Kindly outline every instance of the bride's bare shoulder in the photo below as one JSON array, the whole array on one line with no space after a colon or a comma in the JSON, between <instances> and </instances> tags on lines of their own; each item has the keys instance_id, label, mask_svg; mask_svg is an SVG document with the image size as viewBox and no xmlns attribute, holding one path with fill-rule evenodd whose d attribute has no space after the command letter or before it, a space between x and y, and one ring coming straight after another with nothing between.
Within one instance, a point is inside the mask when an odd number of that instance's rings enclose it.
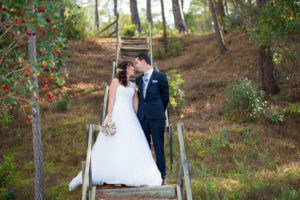
<instances>
[{"instance_id":1,"label":"bride's bare shoulder","mask_svg":"<svg viewBox=\"0 0 300 200\"><path fill-rule=\"evenodd\" d=\"M118 78L114 78L111 82L110 86L111 85L112 86L116 86L120 83L119 82Z\"/></svg>"}]
</instances>

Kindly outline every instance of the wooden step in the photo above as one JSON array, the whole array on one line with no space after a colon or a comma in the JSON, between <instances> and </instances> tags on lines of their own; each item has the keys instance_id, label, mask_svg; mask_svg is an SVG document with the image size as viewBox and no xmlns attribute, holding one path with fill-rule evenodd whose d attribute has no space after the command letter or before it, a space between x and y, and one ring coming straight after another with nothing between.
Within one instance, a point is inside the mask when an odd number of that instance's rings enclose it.
<instances>
[{"instance_id":1,"label":"wooden step","mask_svg":"<svg viewBox=\"0 0 300 200\"><path fill-rule=\"evenodd\" d=\"M124 41L148 41L148 39L147 38L137 37L121 37L121 40Z\"/></svg>"},{"instance_id":2,"label":"wooden step","mask_svg":"<svg viewBox=\"0 0 300 200\"><path fill-rule=\"evenodd\" d=\"M142 51L138 52L121 52L121 56L130 57L135 57L141 53L148 53L145 51Z\"/></svg>"},{"instance_id":3,"label":"wooden step","mask_svg":"<svg viewBox=\"0 0 300 200\"><path fill-rule=\"evenodd\" d=\"M121 51L121 56L134 57L135 57L141 53L148 53L148 51L130 51L132 52L125 51Z\"/></svg>"},{"instance_id":4,"label":"wooden step","mask_svg":"<svg viewBox=\"0 0 300 200\"><path fill-rule=\"evenodd\" d=\"M148 51L149 47L148 49L148 46L129 46L123 47L122 45L121 50L122 51L144 51L144 50Z\"/></svg>"},{"instance_id":5,"label":"wooden step","mask_svg":"<svg viewBox=\"0 0 300 200\"><path fill-rule=\"evenodd\" d=\"M122 46L125 45L143 45L148 46L148 42L142 41L123 41L121 42Z\"/></svg>"},{"instance_id":6,"label":"wooden step","mask_svg":"<svg viewBox=\"0 0 300 200\"><path fill-rule=\"evenodd\" d=\"M124 44L126 45L122 44L120 48L124 48L124 49L128 48L132 49L133 48L142 49L140 48L145 49L149 49L148 45L146 44Z\"/></svg>"},{"instance_id":7,"label":"wooden step","mask_svg":"<svg viewBox=\"0 0 300 200\"><path fill-rule=\"evenodd\" d=\"M98 189L96 193L96 199L101 199L101 195L116 197L130 197L134 198L139 197L143 197L143 199L151 198L152 199L168 199L173 198L173 200L176 196L176 187L174 186L158 186L156 187L145 187L127 188L107 189Z\"/></svg>"}]
</instances>

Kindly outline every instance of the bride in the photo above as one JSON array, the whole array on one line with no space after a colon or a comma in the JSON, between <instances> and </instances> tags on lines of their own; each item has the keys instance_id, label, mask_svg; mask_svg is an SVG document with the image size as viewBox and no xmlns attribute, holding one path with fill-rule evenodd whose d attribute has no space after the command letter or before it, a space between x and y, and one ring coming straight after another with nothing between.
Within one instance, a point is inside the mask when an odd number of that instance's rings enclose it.
<instances>
[{"instance_id":1,"label":"bride","mask_svg":"<svg viewBox=\"0 0 300 200\"><path fill-rule=\"evenodd\" d=\"M114 122L116 125L116 133L112 136L106 136L100 132L93 147L91 155L91 160L92 180L93 184L101 185L105 183L108 184L122 184L130 186L158 186L162 184L162 180L161 175L154 160L148 143L136 114L138 106L138 97L135 84L129 81L130 76L134 75L134 67L132 62L128 61L123 61L118 65L117 72L117 77L112 80L109 90L109 96L108 113L106 119L107 122ZM82 184L82 171L69 183L69 190L73 190L80 184Z\"/></svg>"}]
</instances>

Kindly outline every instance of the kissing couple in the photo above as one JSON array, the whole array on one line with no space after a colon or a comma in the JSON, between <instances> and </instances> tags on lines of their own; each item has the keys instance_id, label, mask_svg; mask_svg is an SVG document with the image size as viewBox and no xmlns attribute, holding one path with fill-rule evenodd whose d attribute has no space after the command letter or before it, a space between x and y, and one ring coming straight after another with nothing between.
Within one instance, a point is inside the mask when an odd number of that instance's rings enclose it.
<instances>
[{"instance_id":1,"label":"kissing couple","mask_svg":"<svg viewBox=\"0 0 300 200\"><path fill-rule=\"evenodd\" d=\"M97 185L108 184L121 184L129 186L155 186L166 185L166 165L164 147L165 113L169 100L169 89L167 77L164 73L158 72L153 69L149 56L146 54L139 54L135 59L135 64L129 61L122 61L117 68L117 76L112 81L109 88L109 95L108 112L105 121L107 123L114 123L116 126L116 133L112 136L107 136L100 131L96 141L92 149L91 158L92 183ZM78 185L82 184L82 171L69 183L69 190L75 189ZM136 78L136 84L130 81L130 77L134 74L135 68L144 74ZM156 162L152 156L151 149L151 139L153 144L155 152Z\"/></svg>"}]
</instances>

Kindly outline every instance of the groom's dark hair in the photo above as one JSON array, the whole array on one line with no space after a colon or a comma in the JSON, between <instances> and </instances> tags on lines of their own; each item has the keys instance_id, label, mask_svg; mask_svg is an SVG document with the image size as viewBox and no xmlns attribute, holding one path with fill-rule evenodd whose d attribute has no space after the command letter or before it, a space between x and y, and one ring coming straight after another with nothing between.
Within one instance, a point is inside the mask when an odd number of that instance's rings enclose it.
<instances>
[{"instance_id":1,"label":"groom's dark hair","mask_svg":"<svg viewBox=\"0 0 300 200\"><path fill-rule=\"evenodd\" d=\"M136 59L137 57L140 61L145 60L145 62L149 65L151 65L151 61L148 55L149 54L142 53L136 56Z\"/></svg>"}]
</instances>

